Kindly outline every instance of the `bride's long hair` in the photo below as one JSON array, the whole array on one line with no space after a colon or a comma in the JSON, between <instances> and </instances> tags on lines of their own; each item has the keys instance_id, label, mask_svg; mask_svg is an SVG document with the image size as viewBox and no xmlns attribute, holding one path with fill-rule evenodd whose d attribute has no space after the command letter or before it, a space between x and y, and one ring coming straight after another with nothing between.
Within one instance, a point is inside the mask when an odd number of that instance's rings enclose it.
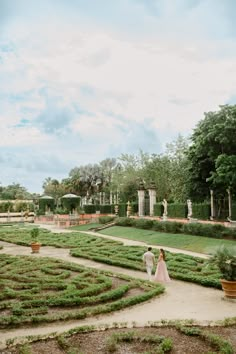
<instances>
[{"instance_id":1,"label":"bride's long hair","mask_svg":"<svg viewBox=\"0 0 236 354\"><path fill-rule=\"evenodd\" d=\"M163 256L163 260L165 261L165 253L164 249L161 248L160 251L161 252Z\"/></svg>"}]
</instances>

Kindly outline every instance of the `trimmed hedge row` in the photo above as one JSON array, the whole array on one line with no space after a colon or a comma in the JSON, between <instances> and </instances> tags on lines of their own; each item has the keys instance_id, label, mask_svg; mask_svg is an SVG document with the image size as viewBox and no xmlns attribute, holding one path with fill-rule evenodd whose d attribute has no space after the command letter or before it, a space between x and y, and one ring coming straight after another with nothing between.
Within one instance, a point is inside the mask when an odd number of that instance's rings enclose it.
<instances>
[{"instance_id":1,"label":"trimmed hedge row","mask_svg":"<svg viewBox=\"0 0 236 354\"><path fill-rule=\"evenodd\" d=\"M220 224L216 224L210 225L212 224L190 223L186 223L165 221L161 221L146 219L121 218L120 218L116 220L116 225L121 226L129 226L138 228L143 229L148 229L167 233L182 234L187 234L191 235L218 238L227 238L236 239L236 229L228 228Z\"/></svg>"},{"instance_id":2,"label":"trimmed hedge row","mask_svg":"<svg viewBox=\"0 0 236 354\"><path fill-rule=\"evenodd\" d=\"M97 212L95 211L100 211L101 214L115 214L115 206L114 204L110 205L111 204L108 204L104 205L84 205L83 208L86 214L93 214ZM125 217L127 212L127 204L125 203L122 203L118 204L118 215L121 217ZM138 204L136 203L131 203L132 210L132 214L134 214L138 212Z\"/></svg>"},{"instance_id":3,"label":"trimmed hedge row","mask_svg":"<svg viewBox=\"0 0 236 354\"><path fill-rule=\"evenodd\" d=\"M195 218L203 220L209 220L211 215L211 208L210 203L193 203L192 206L192 210L193 218ZM187 204L183 203L169 203L168 206L168 216L172 218L187 218L188 211ZM164 209L163 208L162 203L156 203L154 206L154 215L157 216L162 216L163 214ZM232 204L232 219L235 220L236 218L236 204ZM220 219L227 219L228 214L228 210L222 210Z\"/></svg>"},{"instance_id":4,"label":"trimmed hedge row","mask_svg":"<svg viewBox=\"0 0 236 354\"><path fill-rule=\"evenodd\" d=\"M187 204L185 203L169 203L168 206L168 216L172 218L187 218L188 211ZM194 204L192 205L193 217L198 219L205 220L210 219L211 212L209 203L197 203L199 204ZM162 216L164 211L163 208L162 203L158 203L154 205L154 215L157 216Z\"/></svg>"}]
</instances>

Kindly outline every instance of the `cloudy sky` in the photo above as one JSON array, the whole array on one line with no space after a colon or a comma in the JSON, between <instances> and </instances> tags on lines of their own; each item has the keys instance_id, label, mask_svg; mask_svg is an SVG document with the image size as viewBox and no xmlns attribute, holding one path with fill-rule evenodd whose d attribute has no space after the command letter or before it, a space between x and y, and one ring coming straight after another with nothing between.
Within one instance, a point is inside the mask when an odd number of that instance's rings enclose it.
<instances>
[{"instance_id":1,"label":"cloudy sky","mask_svg":"<svg viewBox=\"0 0 236 354\"><path fill-rule=\"evenodd\" d=\"M42 181L47 177L64 179L73 167L98 162L108 157L117 157L124 153L137 153L141 148L144 152L161 153L167 142L173 141L179 133L187 137L206 111L217 110L219 105L236 102L236 29L235 24L236 0L41 0L0 0L0 181L4 186L15 182L20 183L32 192L41 192Z\"/></svg>"}]
</instances>

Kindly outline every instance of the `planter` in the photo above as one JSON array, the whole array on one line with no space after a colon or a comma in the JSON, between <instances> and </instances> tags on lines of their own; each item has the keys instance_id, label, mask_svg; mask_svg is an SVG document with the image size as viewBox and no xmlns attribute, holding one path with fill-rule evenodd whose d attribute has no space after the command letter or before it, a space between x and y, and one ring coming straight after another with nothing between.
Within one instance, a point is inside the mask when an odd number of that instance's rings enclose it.
<instances>
[{"instance_id":1,"label":"planter","mask_svg":"<svg viewBox=\"0 0 236 354\"><path fill-rule=\"evenodd\" d=\"M229 281L222 279L221 280L222 287L225 293L225 297L231 299L236 299L236 281Z\"/></svg>"},{"instance_id":2,"label":"planter","mask_svg":"<svg viewBox=\"0 0 236 354\"><path fill-rule=\"evenodd\" d=\"M39 252L41 245L41 244L37 242L35 242L31 243L32 254L33 253L39 253Z\"/></svg>"}]
</instances>

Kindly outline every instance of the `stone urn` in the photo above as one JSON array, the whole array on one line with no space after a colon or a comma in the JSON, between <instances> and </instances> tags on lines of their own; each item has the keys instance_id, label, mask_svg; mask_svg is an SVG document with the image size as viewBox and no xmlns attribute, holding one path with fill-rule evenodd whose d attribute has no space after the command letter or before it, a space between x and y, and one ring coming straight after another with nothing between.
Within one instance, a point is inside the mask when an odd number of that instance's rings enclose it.
<instances>
[{"instance_id":1,"label":"stone urn","mask_svg":"<svg viewBox=\"0 0 236 354\"><path fill-rule=\"evenodd\" d=\"M225 296L228 299L235 299L236 301L236 281L231 280L231 281L223 279L221 279L222 289L224 290Z\"/></svg>"},{"instance_id":2,"label":"stone urn","mask_svg":"<svg viewBox=\"0 0 236 354\"><path fill-rule=\"evenodd\" d=\"M39 253L41 245L40 243L36 242L32 242L30 246L31 246L32 252L33 253Z\"/></svg>"}]
</instances>

